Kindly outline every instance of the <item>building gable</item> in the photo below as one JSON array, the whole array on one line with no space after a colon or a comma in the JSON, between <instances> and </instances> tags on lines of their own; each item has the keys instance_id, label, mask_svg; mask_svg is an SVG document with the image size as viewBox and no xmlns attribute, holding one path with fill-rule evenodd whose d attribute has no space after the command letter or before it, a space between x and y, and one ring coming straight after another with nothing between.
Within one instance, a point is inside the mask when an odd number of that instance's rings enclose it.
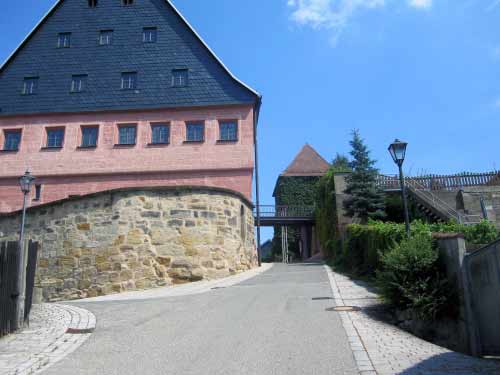
<instances>
[{"instance_id":1,"label":"building gable","mask_svg":"<svg viewBox=\"0 0 500 375\"><path fill-rule=\"evenodd\" d=\"M276 182L273 192L273 197L279 198L280 191L279 190L280 186L288 184L303 185L304 189L310 191L311 189L309 185L317 183L315 182L328 171L330 164L312 147L306 143L285 170L285 171L281 173ZM310 194L305 193L309 198ZM301 190L300 188L295 190Z\"/></svg>"},{"instance_id":2,"label":"building gable","mask_svg":"<svg viewBox=\"0 0 500 375\"><path fill-rule=\"evenodd\" d=\"M0 69L0 115L117 110L126 110L237 104L256 104L259 99L259 94L235 78L203 41L168 0L135 0L132 6L123 6L121 0L99 0L97 7L91 9L87 0L60 0ZM188 69L188 85L184 87L173 87L173 72L179 69ZM131 90L122 90L122 73L136 72L136 87ZM36 94L23 96L25 78L37 77ZM86 76L84 92L72 92L72 76ZM157 30L156 43L143 43L143 28L153 28ZM58 37L59 33L71 33L70 48L58 48ZM113 30L111 45L99 45L100 31Z\"/></svg>"},{"instance_id":3,"label":"building gable","mask_svg":"<svg viewBox=\"0 0 500 375\"><path fill-rule=\"evenodd\" d=\"M313 148L309 144L305 144L298 154L296 156L292 162L286 169L282 174L282 176L322 176L328 171L330 164Z\"/></svg>"}]
</instances>

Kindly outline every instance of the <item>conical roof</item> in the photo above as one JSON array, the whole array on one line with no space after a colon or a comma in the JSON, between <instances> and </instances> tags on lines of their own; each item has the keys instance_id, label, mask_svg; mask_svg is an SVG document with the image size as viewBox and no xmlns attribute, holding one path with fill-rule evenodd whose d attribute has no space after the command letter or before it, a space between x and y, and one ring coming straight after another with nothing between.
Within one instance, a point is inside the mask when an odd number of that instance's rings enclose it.
<instances>
[{"instance_id":1,"label":"conical roof","mask_svg":"<svg viewBox=\"0 0 500 375\"><path fill-rule=\"evenodd\" d=\"M296 156L292 162L280 176L321 176L325 174L329 169L330 165L315 149L308 144L305 144L300 151Z\"/></svg>"}]
</instances>

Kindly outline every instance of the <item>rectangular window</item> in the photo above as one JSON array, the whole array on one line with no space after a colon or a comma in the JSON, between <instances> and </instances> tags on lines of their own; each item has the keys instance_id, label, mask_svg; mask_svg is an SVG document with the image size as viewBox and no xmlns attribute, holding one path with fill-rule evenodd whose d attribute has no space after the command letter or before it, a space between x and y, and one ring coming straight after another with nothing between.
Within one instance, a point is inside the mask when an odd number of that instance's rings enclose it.
<instances>
[{"instance_id":1,"label":"rectangular window","mask_svg":"<svg viewBox=\"0 0 500 375\"><path fill-rule=\"evenodd\" d=\"M22 94L25 95L32 95L37 93L38 87L39 78L37 77L26 77L28 78L24 78L24 81Z\"/></svg>"},{"instance_id":2,"label":"rectangular window","mask_svg":"<svg viewBox=\"0 0 500 375\"><path fill-rule=\"evenodd\" d=\"M175 87L186 87L188 84L188 69L176 69L172 71L172 86Z\"/></svg>"},{"instance_id":3,"label":"rectangular window","mask_svg":"<svg viewBox=\"0 0 500 375\"><path fill-rule=\"evenodd\" d=\"M121 82L121 89L124 90L133 90L137 88L137 73L135 72L125 72L127 73L122 73Z\"/></svg>"},{"instance_id":4,"label":"rectangular window","mask_svg":"<svg viewBox=\"0 0 500 375\"><path fill-rule=\"evenodd\" d=\"M64 137L64 129L60 128L56 128L58 129L47 129L47 143L46 147L49 148L61 148L63 147Z\"/></svg>"},{"instance_id":5,"label":"rectangular window","mask_svg":"<svg viewBox=\"0 0 500 375\"><path fill-rule=\"evenodd\" d=\"M104 45L111 45L112 42L113 30L102 30L101 32L100 30L99 41L99 45L103 46Z\"/></svg>"},{"instance_id":6,"label":"rectangular window","mask_svg":"<svg viewBox=\"0 0 500 375\"><path fill-rule=\"evenodd\" d=\"M187 132L186 141L189 142L203 142L204 140L204 124L202 123L190 123L188 124L187 125Z\"/></svg>"},{"instance_id":7,"label":"rectangular window","mask_svg":"<svg viewBox=\"0 0 500 375\"><path fill-rule=\"evenodd\" d=\"M119 128L119 145L135 145L136 143L136 138L137 126L135 125L120 125Z\"/></svg>"},{"instance_id":8,"label":"rectangular window","mask_svg":"<svg viewBox=\"0 0 500 375\"><path fill-rule=\"evenodd\" d=\"M126 6L131 5L133 5L133 0L122 0L122 5Z\"/></svg>"},{"instance_id":9,"label":"rectangular window","mask_svg":"<svg viewBox=\"0 0 500 375\"><path fill-rule=\"evenodd\" d=\"M84 126L81 128L82 134L82 138L81 147L84 148L90 148L97 147L98 134L99 128L96 126Z\"/></svg>"},{"instance_id":10,"label":"rectangular window","mask_svg":"<svg viewBox=\"0 0 500 375\"><path fill-rule=\"evenodd\" d=\"M154 144L168 144L169 142L169 138L170 128L168 124L152 124L151 127L152 134L151 139L151 143Z\"/></svg>"},{"instance_id":11,"label":"rectangular window","mask_svg":"<svg viewBox=\"0 0 500 375\"><path fill-rule=\"evenodd\" d=\"M37 201L39 201L41 198L41 193L42 185L38 184L36 184L35 187L35 196L34 200Z\"/></svg>"},{"instance_id":12,"label":"rectangular window","mask_svg":"<svg viewBox=\"0 0 500 375\"><path fill-rule=\"evenodd\" d=\"M238 125L236 121L225 121L219 123L220 138L218 139L221 141L237 141L238 137Z\"/></svg>"},{"instance_id":13,"label":"rectangular window","mask_svg":"<svg viewBox=\"0 0 500 375\"><path fill-rule=\"evenodd\" d=\"M143 28L143 42L146 43L156 43L157 39L157 29L158 28L154 27Z\"/></svg>"},{"instance_id":14,"label":"rectangular window","mask_svg":"<svg viewBox=\"0 0 500 375\"><path fill-rule=\"evenodd\" d=\"M58 38L58 45L57 43L58 48L69 48L71 44L71 33L59 33Z\"/></svg>"},{"instance_id":15,"label":"rectangular window","mask_svg":"<svg viewBox=\"0 0 500 375\"><path fill-rule=\"evenodd\" d=\"M72 93L82 92L86 90L85 89L87 82L87 75L73 75L71 85L71 89L70 89Z\"/></svg>"},{"instance_id":16,"label":"rectangular window","mask_svg":"<svg viewBox=\"0 0 500 375\"><path fill-rule=\"evenodd\" d=\"M18 151L21 140L21 131L19 130L5 130L4 133L4 151Z\"/></svg>"},{"instance_id":17,"label":"rectangular window","mask_svg":"<svg viewBox=\"0 0 500 375\"><path fill-rule=\"evenodd\" d=\"M94 8L97 7L98 1L99 0L88 0L88 4L90 8Z\"/></svg>"}]
</instances>

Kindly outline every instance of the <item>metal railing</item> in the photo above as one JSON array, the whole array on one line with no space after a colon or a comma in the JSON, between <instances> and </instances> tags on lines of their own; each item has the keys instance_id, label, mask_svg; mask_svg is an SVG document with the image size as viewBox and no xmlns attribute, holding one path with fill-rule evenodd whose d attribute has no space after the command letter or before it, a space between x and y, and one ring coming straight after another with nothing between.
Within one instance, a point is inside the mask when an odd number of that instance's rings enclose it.
<instances>
[{"instance_id":1,"label":"metal railing","mask_svg":"<svg viewBox=\"0 0 500 375\"><path fill-rule=\"evenodd\" d=\"M314 217L315 207L313 206L303 206L269 205L260 205L259 208L260 217L268 218L271 217L278 217L301 218L310 218ZM254 208L254 215L257 215L257 210L258 209Z\"/></svg>"},{"instance_id":2,"label":"metal railing","mask_svg":"<svg viewBox=\"0 0 500 375\"><path fill-rule=\"evenodd\" d=\"M406 177L406 180L416 181L420 185L429 190L458 190L467 187L479 186L500 185L500 172L496 171L481 173L464 173L453 175L429 175L410 177ZM386 190L399 190L399 176L379 175L377 183L380 188Z\"/></svg>"},{"instance_id":3,"label":"metal railing","mask_svg":"<svg viewBox=\"0 0 500 375\"><path fill-rule=\"evenodd\" d=\"M405 184L406 188L420 199L431 208L436 209L448 218L455 220L459 223L464 224L478 224L481 220L481 215L471 215L462 213L458 211L434 194L433 194L431 190L414 179L408 178L410 179L405 179Z\"/></svg>"}]
</instances>

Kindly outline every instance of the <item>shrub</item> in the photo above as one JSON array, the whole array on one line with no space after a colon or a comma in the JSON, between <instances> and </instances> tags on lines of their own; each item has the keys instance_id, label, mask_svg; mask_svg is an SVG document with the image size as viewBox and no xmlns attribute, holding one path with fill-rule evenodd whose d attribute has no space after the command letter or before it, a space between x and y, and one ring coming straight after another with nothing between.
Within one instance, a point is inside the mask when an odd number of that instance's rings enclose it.
<instances>
[{"instance_id":1,"label":"shrub","mask_svg":"<svg viewBox=\"0 0 500 375\"><path fill-rule=\"evenodd\" d=\"M418 318L425 320L433 319L450 310L453 300L446 277L440 266L438 252L433 246L431 236L422 232L403 239L400 243L396 244L387 252L381 255L381 268L377 273L377 281L382 298L401 310L411 309Z\"/></svg>"},{"instance_id":2,"label":"shrub","mask_svg":"<svg viewBox=\"0 0 500 375\"><path fill-rule=\"evenodd\" d=\"M370 225L365 225L353 224L348 226L345 235L345 240L341 251L344 269L355 275L364 276L373 276L375 271L379 265L379 255L383 253L393 246L403 238L405 231L404 227L398 224L375 222L370 222Z\"/></svg>"},{"instance_id":3,"label":"shrub","mask_svg":"<svg viewBox=\"0 0 500 375\"><path fill-rule=\"evenodd\" d=\"M499 233L494 224L486 220L484 220L475 225L465 225L454 222L444 223L430 224L430 230L433 232L448 232L463 233L466 241L472 244L488 244L499 238Z\"/></svg>"}]
</instances>

